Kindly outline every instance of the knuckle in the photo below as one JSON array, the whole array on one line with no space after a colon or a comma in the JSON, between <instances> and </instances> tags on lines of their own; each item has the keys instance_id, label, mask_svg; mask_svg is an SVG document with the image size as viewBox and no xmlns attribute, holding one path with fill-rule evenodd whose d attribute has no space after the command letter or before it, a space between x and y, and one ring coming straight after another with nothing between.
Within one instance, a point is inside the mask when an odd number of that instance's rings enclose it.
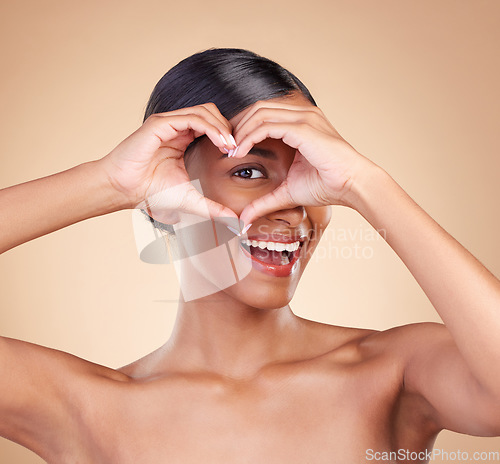
<instances>
[{"instance_id":1,"label":"knuckle","mask_svg":"<svg viewBox=\"0 0 500 464\"><path fill-rule=\"evenodd\" d=\"M266 100L257 100L253 105L254 108L257 108L257 111L266 105Z\"/></svg>"},{"instance_id":2,"label":"knuckle","mask_svg":"<svg viewBox=\"0 0 500 464\"><path fill-rule=\"evenodd\" d=\"M307 110L306 112L309 117L315 118L322 117L322 113L314 110L315 109L309 109L311 110Z\"/></svg>"},{"instance_id":3,"label":"knuckle","mask_svg":"<svg viewBox=\"0 0 500 464\"><path fill-rule=\"evenodd\" d=\"M219 216L223 214L224 210L224 206L218 203L214 202L212 204L212 213L213 213Z\"/></svg>"},{"instance_id":4,"label":"knuckle","mask_svg":"<svg viewBox=\"0 0 500 464\"><path fill-rule=\"evenodd\" d=\"M155 114L151 114L144 122L145 125L146 123L150 125L152 124L156 124L156 122L160 120L161 117L160 114L156 113Z\"/></svg>"},{"instance_id":5,"label":"knuckle","mask_svg":"<svg viewBox=\"0 0 500 464\"><path fill-rule=\"evenodd\" d=\"M188 113L190 114L186 115L189 119L190 121L198 123L202 123L205 121L203 117L196 113Z\"/></svg>"},{"instance_id":6,"label":"knuckle","mask_svg":"<svg viewBox=\"0 0 500 464\"><path fill-rule=\"evenodd\" d=\"M311 118L311 120L313 120L317 122L317 124L320 124L329 123L329 122L323 113L313 112Z\"/></svg>"},{"instance_id":7,"label":"knuckle","mask_svg":"<svg viewBox=\"0 0 500 464\"><path fill-rule=\"evenodd\" d=\"M308 130L310 126L307 122L301 121L297 123L297 128L299 131L304 132Z\"/></svg>"},{"instance_id":8,"label":"knuckle","mask_svg":"<svg viewBox=\"0 0 500 464\"><path fill-rule=\"evenodd\" d=\"M271 123L267 122L262 122L250 133L250 137L253 141L254 140L261 138L263 134L265 134L271 127Z\"/></svg>"},{"instance_id":9,"label":"knuckle","mask_svg":"<svg viewBox=\"0 0 500 464\"><path fill-rule=\"evenodd\" d=\"M202 105L205 109L209 110L210 109L214 110L218 110L218 108L214 102L208 102Z\"/></svg>"},{"instance_id":10,"label":"knuckle","mask_svg":"<svg viewBox=\"0 0 500 464\"><path fill-rule=\"evenodd\" d=\"M266 127L264 128L269 129L273 127L280 127L285 123L282 121L273 121L263 120L260 125Z\"/></svg>"},{"instance_id":11,"label":"knuckle","mask_svg":"<svg viewBox=\"0 0 500 464\"><path fill-rule=\"evenodd\" d=\"M263 119L266 115L270 114L271 109L267 107L262 106L257 109L254 114L259 117Z\"/></svg>"},{"instance_id":12,"label":"knuckle","mask_svg":"<svg viewBox=\"0 0 500 464\"><path fill-rule=\"evenodd\" d=\"M210 104L203 104L201 105L197 105L199 106L195 107L199 112L204 114L208 116L208 115L212 114L208 106Z\"/></svg>"}]
</instances>

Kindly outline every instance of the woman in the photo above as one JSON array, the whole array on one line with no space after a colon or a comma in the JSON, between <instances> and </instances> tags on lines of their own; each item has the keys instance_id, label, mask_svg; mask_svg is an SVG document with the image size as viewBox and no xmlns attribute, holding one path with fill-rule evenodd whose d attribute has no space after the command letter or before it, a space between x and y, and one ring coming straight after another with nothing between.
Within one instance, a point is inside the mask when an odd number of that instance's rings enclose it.
<instances>
[{"instance_id":1,"label":"woman","mask_svg":"<svg viewBox=\"0 0 500 464\"><path fill-rule=\"evenodd\" d=\"M213 49L189 57L167 73L152 92L144 124L104 158L40 179L0 191L0 211L7 227L0 240L2 251L84 219L124 209L144 209L157 227L176 232L182 291L174 331L164 346L139 361L114 371L64 353L4 337L0 343L0 355L4 373L0 378L0 434L35 451L49 463L184 463L240 462L299 463L427 461L436 436L442 428L482 436L500 435L500 344L495 336L500 326L500 282L423 211L384 170L353 149L330 124L300 80L275 63L242 49ZM330 217L330 204L354 208L379 231L415 277L446 324L414 324L381 332L324 325L295 316L288 303ZM230 269L220 264L229 255ZM219 250L220 243L229 243L225 252ZM209 244L202 248L190 242Z\"/></svg>"}]
</instances>

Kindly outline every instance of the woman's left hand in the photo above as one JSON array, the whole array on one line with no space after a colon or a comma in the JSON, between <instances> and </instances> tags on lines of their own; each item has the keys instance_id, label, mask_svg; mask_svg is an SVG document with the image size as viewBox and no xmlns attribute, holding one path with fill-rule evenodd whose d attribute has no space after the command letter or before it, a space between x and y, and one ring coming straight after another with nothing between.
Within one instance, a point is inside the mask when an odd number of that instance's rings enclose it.
<instances>
[{"instance_id":1,"label":"woman's left hand","mask_svg":"<svg viewBox=\"0 0 500 464\"><path fill-rule=\"evenodd\" d=\"M358 152L341 137L319 108L312 105L300 106L268 101L258 101L251 107L233 131L238 147L236 158L244 157L253 146L267 138L280 139L286 144L296 149L295 157L285 180L272 192L255 200L244 208L240 216L244 224L249 224L255 219L273 211L303 206L343 205L353 207L348 198L358 173L376 165Z\"/></svg>"}]
</instances>

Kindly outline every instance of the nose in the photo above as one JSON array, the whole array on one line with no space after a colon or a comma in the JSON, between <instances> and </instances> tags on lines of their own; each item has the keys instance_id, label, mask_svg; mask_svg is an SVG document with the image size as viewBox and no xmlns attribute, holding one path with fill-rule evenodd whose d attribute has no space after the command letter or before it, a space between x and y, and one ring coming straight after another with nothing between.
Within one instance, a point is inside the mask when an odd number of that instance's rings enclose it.
<instances>
[{"instance_id":1,"label":"nose","mask_svg":"<svg viewBox=\"0 0 500 464\"><path fill-rule=\"evenodd\" d=\"M266 218L273 222L280 223L284 224L289 227L296 227L304 221L306 217L306 209L302 206L298 206L294 208L278 210L265 215Z\"/></svg>"}]
</instances>

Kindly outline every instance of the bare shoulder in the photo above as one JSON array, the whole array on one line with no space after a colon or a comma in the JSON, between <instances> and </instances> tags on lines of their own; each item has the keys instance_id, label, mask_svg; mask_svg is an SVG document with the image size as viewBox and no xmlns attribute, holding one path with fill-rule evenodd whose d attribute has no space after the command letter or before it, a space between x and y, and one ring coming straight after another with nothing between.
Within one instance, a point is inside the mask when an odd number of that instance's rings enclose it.
<instances>
[{"instance_id":1,"label":"bare shoulder","mask_svg":"<svg viewBox=\"0 0 500 464\"><path fill-rule=\"evenodd\" d=\"M448 330L443 324L430 322L417 323L404 325L384 330L365 329L335 326L313 322L318 346L323 353L321 357L334 367L341 363L353 366L357 365L361 369L365 366L374 375L384 369L392 369L394 373L393 379L395 383L402 383L405 370L410 363L417 357L427 356L443 348L453 346L454 342Z\"/></svg>"},{"instance_id":2,"label":"bare shoulder","mask_svg":"<svg viewBox=\"0 0 500 464\"><path fill-rule=\"evenodd\" d=\"M85 406L81 403L88 397L85 393L92 384L115 383L125 382L130 379L127 375L110 368L97 364L63 351L12 338L0 337L0 364L4 373L8 371L9 375L0 376L0 411L10 415L14 418L22 417L34 419L43 417L47 421L53 423L58 420L65 420L64 416L73 408ZM31 420L31 424L36 424L37 420ZM4 426L9 422L3 421Z\"/></svg>"},{"instance_id":3,"label":"bare shoulder","mask_svg":"<svg viewBox=\"0 0 500 464\"><path fill-rule=\"evenodd\" d=\"M353 407L361 405L363 414L370 412L369 417L378 417L381 424L386 420L387 429L392 431L394 441L406 447L416 445L418 440L425 442L432 439L441 428L437 422L434 408L427 398L414 388L409 388L406 381L408 366L415 364L415 360L428 359L441 351L443 347L452 345L453 341L446 327L442 324L425 322L405 325L384 330L346 329L344 343L337 345L323 357L328 362L321 364L333 389L338 384L342 390L342 397L347 402L351 400Z\"/></svg>"},{"instance_id":4,"label":"bare shoulder","mask_svg":"<svg viewBox=\"0 0 500 464\"><path fill-rule=\"evenodd\" d=\"M446 344L453 343L451 335L444 324L432 322L420 322L399 326L381 331L375 331L364 338L360 339L360 344L368 350L383 352L387 354L392 353L396 356L402 358L409 359L422 350L432 350L439 346Z\"/></svg>"},{"instance_id":5,"label":"bare shoulder","mask_svg":"<svg viewBox=\"0 0 500 464\"><path fill-rule=\"evenodd\" d=\"M319 344L325 347L325 349L335 349L348 343L352 343L361 340L366 337L379 332L379 331L371 329L349 327L343 326L339 326L298 317L303 327L303 331L306 333Z\"/></svg>"},{"instance_id":6,"label":"bare shoulder","mask_svg":"<svg viewBox=\"0 0 500 464\"><path fill-rule=\"evenodd\" d=\"M403 325L384 330L364 329L357 329L345 328L348 342L368 355L370 355L394 352L398 356L403 356L410 355L415 351L427 346L452 341L451 336L448 330L443 324L431 322L422 322Z\"/></svg>"}]
</instances>

